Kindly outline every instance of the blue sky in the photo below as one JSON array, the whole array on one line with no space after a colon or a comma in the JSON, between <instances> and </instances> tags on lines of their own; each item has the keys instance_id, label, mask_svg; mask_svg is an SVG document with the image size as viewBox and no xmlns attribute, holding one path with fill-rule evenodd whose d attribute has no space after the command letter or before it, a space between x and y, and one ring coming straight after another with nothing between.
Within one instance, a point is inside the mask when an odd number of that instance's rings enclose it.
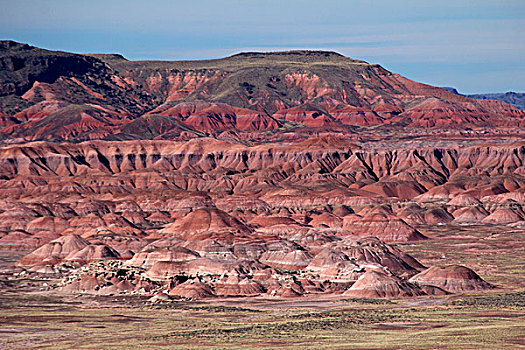
<instances>
[{"instance_id":1,"label":"blue sky","mask_svg":"<svg viewBox=\"0 0 525 350\"><path fill-rule=\"evenodd\" d=\"M380 64L386 68L415 80L439 86L454 86L463 93L518 91L525 91L525 0L456 0L382 1L240 0L221 1L205 0L170 1L101 0L1 0L0 33L1 39L11 39L50 49L86 53L120 53L130 59L190 59L217 58L244 51L268 51L294 49L314 49L333 50L348 56Z\"/></svg>"}]
</instances>

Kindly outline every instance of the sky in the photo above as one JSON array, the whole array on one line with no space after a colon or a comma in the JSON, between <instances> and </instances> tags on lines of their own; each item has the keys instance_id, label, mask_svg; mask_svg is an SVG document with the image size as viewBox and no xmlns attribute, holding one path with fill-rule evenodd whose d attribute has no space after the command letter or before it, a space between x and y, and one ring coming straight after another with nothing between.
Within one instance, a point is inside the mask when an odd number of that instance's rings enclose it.
<instances>
[{"instance_id":1,"label":"sky","mask_svg":"<svg viewBox=\"0 0 525 350\"><path fill-rule=\"evenodd\" d=\"M389 1L319 0L151 0L147 1L129 0L0 0L0 38L13 40L48 49L82 53L119 53L130 59L149 59L172 60L218 58L245 51L271 51L297 49L328 50L335 51L350 57L380 64L387 69L414 80L437 86L453 86L463 93L474 93L516 91L525 92L525 0L405 0Z\"/></svg>"}]
</instances>

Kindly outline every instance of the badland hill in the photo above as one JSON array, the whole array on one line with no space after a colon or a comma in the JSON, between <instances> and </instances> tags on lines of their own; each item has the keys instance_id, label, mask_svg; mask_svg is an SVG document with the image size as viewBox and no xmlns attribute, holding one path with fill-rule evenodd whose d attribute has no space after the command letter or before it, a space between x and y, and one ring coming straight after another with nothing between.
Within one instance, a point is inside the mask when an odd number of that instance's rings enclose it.
<instances>
[{"instance_id":1,"label":"badland hill","mask_svg":"<svg viewBox=\"0 0 525 350\"><path fill-rule=\"evenodd\" d=\"M202 61L129 61L119 55L84 55L49 51L9 41L0 42L0 247L4 250L27 252L16 264L17 273L57 276L63 280L51 287L67 292L156 294L163 291L172 297L255 296L291 297L318 293L339 294L355 297L416 297L494 288L468 267L459 266L452 256L432 267L404 252L397 244L448 239L437 230L456 232L475 226L500 232L521 231L525 225L525 113L503 102L492 100L474 100L428 85L417 83L376 65L351 59L333 52L297 51L270 53L243 53L222 59Z\"/></svg>"}]
</instances>

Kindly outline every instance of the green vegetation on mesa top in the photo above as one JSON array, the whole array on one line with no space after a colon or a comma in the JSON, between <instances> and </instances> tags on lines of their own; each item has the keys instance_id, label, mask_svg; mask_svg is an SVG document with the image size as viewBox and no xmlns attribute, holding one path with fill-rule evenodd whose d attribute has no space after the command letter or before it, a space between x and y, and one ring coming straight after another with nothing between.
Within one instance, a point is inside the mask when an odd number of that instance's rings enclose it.
<instances>
[{"instance_id":1,"label":"green vegetation on mesa top","mask_svg":"<svg viewBox=\"0 0 525 350\"><path fill-rule=\"evenodd\" d=\"M125 109L136 117L147 110L151 110L165 101L167 75L179 73L201 74L208 78L204 87L198 88L197 92L173 102L201 100L224 103L239 107L251 108L253 104L250 100L257 100L270 115L277 110L275 101L280 101L287 106L295 106L306 98L301 90L292 88L285 83L284 78L289 73L305 73L310 77L317 74L327 86L342 91L358 82L378 91L385 89L369 82L388 72L379 66L346 57L336 52L303 50L265 53L252 52L240 53L226 58L195 61L130 61L117 54L78 54L40 49L32 46L11 41L0 41L0 79L3 83L0 87L0 100L4 113L13 114L31 105L21 96L32 87L35 81L54 84L60 98L69 103L79 104L86 103L100 103L100 99L81 90L79 85L61 77L74 77L88 88L104 97L105 104ZM115 76L131 76L136 85L122 86L116 85L114 81ZM148 89L148 77L160 77L164 79L159 89ZM362 102L350 93L345 102L358 106ZM44 100L40 95L32 102ZM204 89L207 93L199 94ZM220 79L212 79L215 75ZM317 101L310 101L315 105Z\"/></svg>"},{"instance_id":2,"label":"green vegetation on mesa top","mask_svg":"<svg viewBox=\"0 0 525 350\"><path fill-rule=\"evenodd\" d=\"M118 54L111 55L101 54L97 54L89 55L94 57L99 58L118 70L143 69L167 69L190 70L212 69L225 70L236 70L247 67L260 66L284 66L295 67L298 65L304 66L313 65L369 65L367 62L346 57L338 53L329 51L293 50L294 51L271 52L245 52L233 55L225 58L204 60L157 61L150 60L144 61L131 61Z\"/></svg>"},{"instance_id":3,"label":"green vegetation on mesa top","mask_svg":"<svg viewBox=\"0 0 525 350\"><path fill-rule=\"evenodd\" d=\"M378 75L389 73L381 67L347 57L335 52L321 51L297 50L278 52L247 52L220 59L189 61L130 61L119 55L90 55L102 60L110 67L120 74L132 75L139 84L146 85L145 77L180 73L198 73L208 77L205 95L195 93L172 102L174 104L199 100L224 103L239 107L252 108L252 99L258 100L267 113L272 114L277 110L274 101L280 101L287 106L296 106L298 102L306 99L303 91L289 86L284 78L288 74L306 73L309 78L317 75L327 87L342 91L358 82L380 93L384 87L379 87L370 82L378 79ZM355 105L361 105L359 98L349 93L345 102ZM148 91L160 100L165 97L163 91ZM388 93L400 93L392 87L388 87ZM311 101L313 109L319 109L316 100ZM217 73L221 79L212 79Z\"/></svg>"}]
</instances>

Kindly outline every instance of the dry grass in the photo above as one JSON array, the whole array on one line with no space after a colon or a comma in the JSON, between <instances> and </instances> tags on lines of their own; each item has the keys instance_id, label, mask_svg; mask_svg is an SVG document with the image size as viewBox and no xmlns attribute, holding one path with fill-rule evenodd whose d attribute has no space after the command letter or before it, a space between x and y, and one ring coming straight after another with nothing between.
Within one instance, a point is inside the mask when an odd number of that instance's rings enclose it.
<instances>
[{"instance_id":1,"label":"dry grass","mask_svg":"<svg viewBox=\"0 0 525 350\"><path fill-rule=\"evenodd\" d=\"M104 306L109 300L85 298L82 302L55 296L25 295L8 294L1 297L1 349L30 348L55 349L199 349L204 348L215 349L260 348L341 349L345 348L364 349L487 349L519 348L523 344L520 337L525 331L524 301L525 293L494 296L497 301L493 306L487 296L482 303L467 298L458 303L447 303L431 306L414 306L414 299L385 304L355 301L334 303L320 302L318 308L306 307L300 302L274 301L272 305L244 300L243 307L233 307L223 304L177 304L162 306L149 306L137 300L130 304L120 300L115 308ZM101 305L92 305L97 300Z\"/></svg>"}]
</instances>

